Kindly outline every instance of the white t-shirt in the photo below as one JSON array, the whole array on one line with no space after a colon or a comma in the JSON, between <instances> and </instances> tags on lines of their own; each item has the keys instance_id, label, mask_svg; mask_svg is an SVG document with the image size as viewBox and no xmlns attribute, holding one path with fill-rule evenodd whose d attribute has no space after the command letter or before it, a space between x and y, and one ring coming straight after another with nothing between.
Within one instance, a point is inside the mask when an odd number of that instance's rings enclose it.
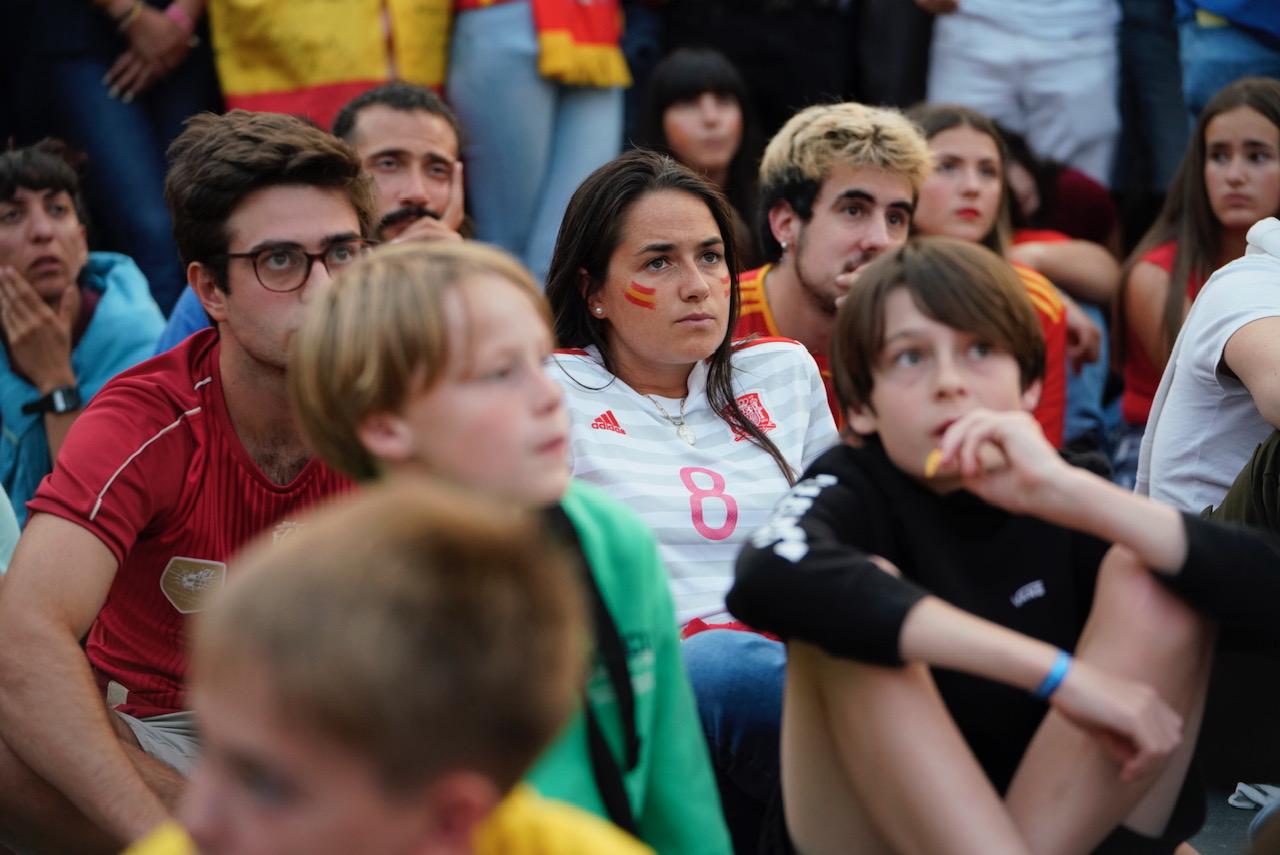
<instances>
[{"instance_id":1,"label":"white t-shirt","mask_svg":"<svg viewBox=\"0 0 1280 855\"><path fill-rule=\"evenodd\" d=\"M1219 503L1256 448L1275 429L1260 415L1248 389L1226 368L1223 358L1227 341L1244 326L1258 319L1280 316L1280 221L1268 217L1249 229L1247 254L1215 272L1198 295L1179 333L1156 394L1144 434L1139 461L1137 491L1188 512L1196 513Z\"/></svg>"},{"instance_id":2,"label":"white t-shirt","mask_svg":"<svg viewBox=\"0 0 1280 855\"><path fill-rule=\"evenodd\" d=\"M767 520L774 505L789 489L789 483L771 456L739 435L711 408L706 392L708 364L699 362L690 374L683 419L695 438L692 446L678 436L674 424L661 414L658 404L678 422L681 400L654 396L657 404L605 370L595 349L559 351L547 368L565 389L571 420L571 452L574 477L595 484L640 515L655 534L669 576L679 623L700 617L710 623L732 620L723 605L739 550L753 531ZM797 476L838 439L816 363L801 344L766 337L739 345L732 358L734 394L740 407L777 446Z\"/></svg>"}]
</instances>

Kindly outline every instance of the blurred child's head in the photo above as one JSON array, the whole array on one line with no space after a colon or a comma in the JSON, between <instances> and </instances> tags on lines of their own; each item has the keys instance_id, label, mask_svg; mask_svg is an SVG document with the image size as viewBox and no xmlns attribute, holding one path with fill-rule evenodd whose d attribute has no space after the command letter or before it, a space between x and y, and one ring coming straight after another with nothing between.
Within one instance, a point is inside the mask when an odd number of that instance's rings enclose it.
<instances>
[{"instance_id":1,"label":"blurred child's head","mask_svg":"<svg viewBox=\"0 0 1280 855\"><path fill-rule=\"evenodd\" d=\"M580 690L586 640L582 597L567 557L545 539L537 514L449 488L408 480L374 487L311 515L302 527L278 543L260 542L234 564L233 579L197 625L192 662L192 700L202 733L202 754L180 814L204 855L467 852L472 830L523 775L567 719Z\"/></svg>"},{"instance_id":2,"label":"blurred child's head","mask_svg":"<svg viewBox=\"0 0 1280 855\"><path fill-rule=\"evenodd\" d=\"M547 306L528 272L509 255L478 243L434 243L385 247L350 267L313 301L295 338L290 383L301 429L322 460L353 477L366 480L388 470L421 470L469 487L534 504L553 504L568 485L567 417L560 388L541 368L553 348Z\"/></svg>"},{"instance_id":3,"label":"blurred child's head","mask_svg":"<svg viewBox=\"0 0 1280 855\"><path fill-rule=\"evenodd\" d=\"M1032 409L1037 401L1044 362L1044 341L1038 321L1016 272L996 254L977 244L950 238L915 238L867 266L839 310L833 335L831 361L837 394L852 430L864 436L878 435L892 461L910 474L921 474L925 458L950 423L971 409Z\"/></svg>"}]
</instances>

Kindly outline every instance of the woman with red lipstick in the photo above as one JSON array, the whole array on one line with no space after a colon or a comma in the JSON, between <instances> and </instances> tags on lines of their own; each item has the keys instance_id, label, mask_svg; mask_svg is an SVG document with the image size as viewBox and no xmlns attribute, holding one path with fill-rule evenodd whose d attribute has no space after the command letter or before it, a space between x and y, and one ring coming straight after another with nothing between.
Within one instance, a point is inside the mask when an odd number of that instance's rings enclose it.
<instances>
[{"instance_id":1,"label":"woman with red lipstick","mask_svg":"<svg viewBox=\"0 0 1280 855\"><path fill-rule=\"evenodd\" d=\"M1199 119L1162 211L1128 260L1116 315L1125 389L1121 400L1122 432L1116 454L1117 474L1132 486L1137 464L1138 448L1158 384L1175 339L1190 305L1210 273L1244 254L1246 232L1257 221L1280 212L1280 82L1266 78L1244 78L1223 88L1208 102Z\"/></svg>"},{"instance_id":2,"label":"woman with red lipstick","mask_svg":"<svg viewBox=\"0 0 1280 855\"><path fill-rule=\"evenodd\" d=\"M921 188L913 221L914 232L924 235L940 235L979 243L1007 258L1012 226L1005 172L1007 158L1004 143L994 123L982 114L962 106L925 104L911 108L906 114L921 127L934 154L934 170ZM1047 343L1042 392L1034 413L1051 443L1057 446L1063 443L1067 393L1068 304L1050 281L1028 266L1014 262L1040 322Z\"/></svg>"},{"instance_id":3,"label":"woman with red lipstick","mask_svg":"<svg viewBox=\"0 0 1280 855\"><path fill-rule=\"evenodd\" d=\"M732 62L712 48L680 48L660 61L650 78L641 133L641 145L669 154L704 177L724 193L733 207L735 233L744 270L760 264L760 252L748 222L755 216L757 186L756 167L763 147L745 83Z\"/></svg>"},{"instance_id":4,"label":"woman with red lipstick","mask_svg":"<svg viewBox=\"0 0 1280 855\"><path fill-rule=\"evenodd\" d=\"M165 322L136 263L124 255L88 251L78 177L61 143L48 140L33 146L0 153L0 343L0 425L0 481L20 522L26 519L26 503L46 474L80 408L111 376L149 357Z\"/></svg>"}]
</instances>

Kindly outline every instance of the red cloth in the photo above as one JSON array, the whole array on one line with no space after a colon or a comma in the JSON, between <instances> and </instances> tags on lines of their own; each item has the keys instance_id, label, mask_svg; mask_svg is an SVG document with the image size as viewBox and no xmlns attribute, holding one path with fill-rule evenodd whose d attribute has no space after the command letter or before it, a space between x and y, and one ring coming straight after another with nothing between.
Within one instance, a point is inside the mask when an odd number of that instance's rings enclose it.
<instances>
[{"instance_id":1,"label":"red cloth","mask_svg":"<svg viewBox=\"0 0 1280 855\"><path fill-rule=\"evenodd\" d=\"M1011 239L1014 245L1033 242L1050 243L1060 243L1074 240L1072 236L1053 229L1042 229L1022 228L1015 231Z\"/></svg>"},{"instance_id":2,"label":"red cloth","mask_svg":"<svg viewBox=\"0 0 1280 855\"><path fill-rule=\"evenodd\" d=\"M1041 274L1027 266L1014 262L1013 266L1018 273L1035 310L1045 339L1045 370L1039 404L1033 413L1049 441L1056 447L1061 446L1063 439L1067 386L1066 345L1067 331L1065 307L1054 285Z\"/></svg>"},{"instance_id":3,"label":"red cloth","mask_svg":"<svg viewBox=\"0 0 1280 855\"><path fill-rule=\"evenodd\" d=\"M240 547L265 529L286 534L295 515L321 498L350 489L350 481L313 459L289 486L273 485L252 461L231 426L220 384L218 332L206 329L169 351L122 373L107 384L74 423L53 468L27 506L31 513L48 513L70 521L96 535L120 563L105 602L89 632L85 653L104 692L110 680L129 690L121 711L134 716L148 716L186 709L184 690L188 620L179 606L198 611L197 594L219 588L226 571L217 569Z\"/></svg>"},{"instance_id":4,"label":"red cloth","mask_svg":"<svg viewBox=\"0 0 1280 855\"><path fill-rule=\"evenodd\" d=\"M1157 367L1130 325L1125 332L1125 347L1123 373L1124 388L1121 399L1121 415L1125 422L1132 425L1145 425L1164 367ZM1141 261L1153 264L1171 275L1177 252L1177 241L1169 241L1152 249L1142 257ZM1192 272L1188 274L1185 291L1188 301L1193 301L1203 284Z\"/></svg>"},{"instance_id":5,"label":"red cloth","mask_svg":"<svg viewBox=\"0 0 1280 855\"><path fill-rule=\"evenodd\" d=\"M700 618L694 618L681 629L680 637L682 641L700 633L710 630L723 630L751 632L776 641L780 639L774 634L757 630L740 621L734 621L716 624L708 624Z\"/></svg>"},{"instance_id":6,"label":"red cloth","mask_svg":"<svg viewBox=\"0 0 1280 855\"><path fill-rule=\"evenodd\" d=\"M739 316L732 336L738 340L753 335L768 337L781 337L768 306L764 288L764 280L772 264L741 273L739 284ZM835 394L833 379L828 354L815 354L811 352L819 370L826 392L829 406L838 430L843 429L844 422L843 413Z\"/></svg>"}]
</instances>

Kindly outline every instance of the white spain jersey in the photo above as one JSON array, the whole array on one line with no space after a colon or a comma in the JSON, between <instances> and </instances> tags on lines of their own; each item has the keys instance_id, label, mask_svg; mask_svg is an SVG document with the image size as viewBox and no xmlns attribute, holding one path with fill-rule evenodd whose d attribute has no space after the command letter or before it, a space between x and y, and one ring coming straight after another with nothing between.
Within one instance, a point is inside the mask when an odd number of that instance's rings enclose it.
<instances>
[{"instance_id":1,"label":"white spain jersey","mask_svg":"<svg viewBox=\"0 0 1280 855\"><path fill-rule=\"evenodd\" d=\"M574 477L594 483L639 514L655 534L668 571L679 623L701 618L709 623L731 621L724 604L738 553L750 534L767 520L774 505L789 489L788 481L770 455L736 432L711 407L706 393L707 363L698 363L690 374L684 419L693 436L693 445L683 440L658 405L678 422L681 400L654 396L657 404L605 370L595 348L557 351L548 369L565 390L571 421L571 452ZM778 447L797 477L814 459L838 441L818 367L804 347L787 339L761 338L738 344L732 359L734 393L740 408Z\"/></svg>"}]
</instances>

